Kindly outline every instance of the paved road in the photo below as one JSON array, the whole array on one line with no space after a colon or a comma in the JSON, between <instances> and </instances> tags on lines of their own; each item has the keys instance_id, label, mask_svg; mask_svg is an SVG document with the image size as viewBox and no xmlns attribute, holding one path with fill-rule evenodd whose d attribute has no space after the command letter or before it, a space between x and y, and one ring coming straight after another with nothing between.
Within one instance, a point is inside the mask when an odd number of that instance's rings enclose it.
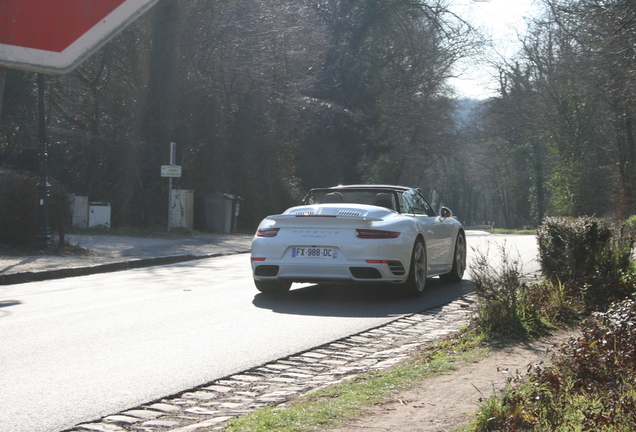
<instances>
[{"instance_id":1,"label":"paved road","mask_svg":"<svg viewBox=\"0 0 636 432\"><path fill-rule=\"evenodd\" d=\"M523 274L536 274L540 272L540 265L538 261L538 249L536 236L532 235L491 235L478 231L467 231L467 237L469 265L471 261L479 254L485 254L489 257L489 261L493 266L501 261L501 253L504 252L507 256L509 260L518 260Z\"/></svg>"},{"instance_id":2,"label":"paved road","mask_svg":"<svg viewBox=\"0 0 636 432\"><path fill-rule=\"evenodd\" d=\"M297 286L285 301L274 301L256 293L251 281L248 255L243 254L167 266L3 287L1 299L12 299L13 305L0 309L0 393L4 402L0 405L0 432L56 431L193 387L254 366L380 325L402 315L420 311L452 300L471 290L468 282L446 286L434 280L426 297L414 301L394 297L389 293L357 287L342 290L331 287ZM510 236L505 240L521 250L536 249L533 237ZM483 236L470 236L468 245L481 248L490 240ZM530 262L535 254L530 251L524 261Z\"/></svg>"}]
</instances>

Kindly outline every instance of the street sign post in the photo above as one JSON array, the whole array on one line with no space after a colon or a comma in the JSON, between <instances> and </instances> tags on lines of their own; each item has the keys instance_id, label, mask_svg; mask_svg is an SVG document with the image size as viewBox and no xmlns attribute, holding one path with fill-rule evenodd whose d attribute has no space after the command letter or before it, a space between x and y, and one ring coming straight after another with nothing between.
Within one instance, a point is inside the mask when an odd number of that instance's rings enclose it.
<instances>
[{"instance_id":1,"label":"street sign post","mask_svg":"<svg viewBox=\"0 0 636 432\"><path fill-rule=\"evenodd\" d=\"M0 66L0 117L2 113L3 99L4 91L4 87L6 72L6 68Z\"/></svg>"},{"instance_id":2,"label":"street sign post","mask_svg":"<svg viewBox=\"0 0 636 432\"><path fill-rule=\"evenodd\" d=\"M65 73L69 72L142 14L155 4L158 0L2 0L0 4L0 66L45 73Z\"/></svg>"},{"instance_id":3,"label":"street sign post","mask_svg":"<svg viewBox=\"0 0 636 432\"><path fill-rule=\"evenodd\" d=\"M168 198L168 224L167 231L169 235L171 230L172 216L172 177L181 177L181 166L175 165L176 159L176 143L172 142L170 144L170 165L161 165L161 173L162 177L169 177Z\"/></svg>"}]
</instances>

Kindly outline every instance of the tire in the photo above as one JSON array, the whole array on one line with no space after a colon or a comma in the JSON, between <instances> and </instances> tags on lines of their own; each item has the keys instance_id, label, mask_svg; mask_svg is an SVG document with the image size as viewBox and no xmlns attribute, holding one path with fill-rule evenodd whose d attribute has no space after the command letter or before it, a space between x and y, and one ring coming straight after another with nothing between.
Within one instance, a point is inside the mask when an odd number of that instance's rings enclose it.
<instances>
[{"instance_id":1,"label":"tire","mask_svg":"<svg viewBox=\"0 0 636 432\"><path fill-rule=\"evenodd\" d=\"M261 293L266 294L283 294L289 291L291 286L291 282L287 281L270 281L256 280L255 278L254 282L256 287Z\"/></svg>"},{"instance_id":2,"label":"tire","mask_svg":"<svg viewBox=\"0 0 636 432\"><path fill-rule=\"evenodd\" d=\"M461 231L457 237L455 244L453 263L451 272L440 276L441 279L446 282L458 282L462 280L466 267L466 259L467 251L465 235Z\"/></svg>"},{"instance_id":3,"label":"tire","mask_svg":"<svg viewBox=\"0 0 636 432\"><path fill-rule=\"evenodd\" d=\"M405 294L414 297L419 297L424 293L428 276L427 261L427 257L425 245L422 239L418 238L414 245L409 270L409 276L404 286Z\"/></svg>"}]
</instances>

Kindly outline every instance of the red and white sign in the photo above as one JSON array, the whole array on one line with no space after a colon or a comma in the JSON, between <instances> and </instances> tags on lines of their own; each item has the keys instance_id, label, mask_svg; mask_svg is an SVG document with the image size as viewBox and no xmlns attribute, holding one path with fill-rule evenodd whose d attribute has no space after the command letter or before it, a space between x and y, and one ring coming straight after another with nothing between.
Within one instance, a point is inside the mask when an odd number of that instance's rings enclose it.
<instances>
[{"instance_id":1,"label":"red and white sign","mask_svg":"<svg viewBox=\"0 0 636 432\"><path fill-rule=\"evenodd\" d=\"M67 73L107 42L129 24L155 4L159 0L0 0L0 66L46 73Z\"/></svg>"}]
</instances>

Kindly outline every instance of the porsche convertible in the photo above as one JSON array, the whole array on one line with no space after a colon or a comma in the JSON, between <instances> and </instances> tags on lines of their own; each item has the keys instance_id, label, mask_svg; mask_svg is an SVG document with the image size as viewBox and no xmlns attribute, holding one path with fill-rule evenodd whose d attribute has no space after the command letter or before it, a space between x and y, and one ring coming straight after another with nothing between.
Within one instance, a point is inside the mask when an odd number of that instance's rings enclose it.
<instances>
[{"instance_id":1,"label":"porsche convertible","mask_svg":"<svg viewBox=\"0 0 636 432\"><path fill-rule=\"evenodd\" d=\"M251 261L254 281L257 289L263 293L278 294L287 292L293 282L324 283L379 283L397 286L411 295L418 296L424 293L427 279L436 276L451 281L461 281L465 270L467 249L464 228L448 208L442 206L438 214L424 197L419 189L399 186L379 185L352 185L311 189L299 206L291 207L281 214L266 217L259 225L252 242Z\"/></svg>"}]
</instances>

